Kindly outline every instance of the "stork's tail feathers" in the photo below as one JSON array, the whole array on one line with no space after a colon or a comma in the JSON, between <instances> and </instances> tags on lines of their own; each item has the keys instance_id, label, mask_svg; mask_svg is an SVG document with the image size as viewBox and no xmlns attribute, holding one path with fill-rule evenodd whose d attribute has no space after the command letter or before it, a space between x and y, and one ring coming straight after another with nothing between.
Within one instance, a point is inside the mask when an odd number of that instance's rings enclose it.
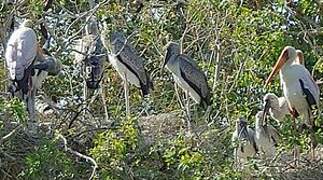
<instances>
[{"instance_id":1,"label":"stork's tail feathers","mask_svg":"<svg viewBox=\"0 0 323 180\"><path fill-rule=\"evenodd\" d=\"M206 97L202 97L200 104L204 109L206 109L212 105L212 98L211 100L212 95L210 94L209 93Z\"/></svg>"},{"instance_id":2,"label":"stork's tail feathers","mask_svg":"<svg viewBox=\"0 0 323 180\"><path fill-rule=\"evenodd\" d=\"M152 89L154 89L153 84L154 83L150 80L150 76L149 73L146 72L146 76L147 80L146 78L146 83L142 83L141 81L141 89L143 97L147 96L150 92L150 89L154 90Z\"/></svg>"}]
</instances>

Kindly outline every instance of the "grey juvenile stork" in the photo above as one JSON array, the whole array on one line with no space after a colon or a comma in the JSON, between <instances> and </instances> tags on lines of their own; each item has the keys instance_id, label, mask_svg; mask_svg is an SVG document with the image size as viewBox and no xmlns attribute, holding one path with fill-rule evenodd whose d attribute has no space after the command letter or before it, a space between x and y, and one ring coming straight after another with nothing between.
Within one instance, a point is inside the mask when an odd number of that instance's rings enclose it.
<instances>
[{"instance_id":1,"label":"grey juvenile stork","mask_svg":"<svg viewBox=\"0 0 323 180\"><path fill-rule=\"evenodd\" d=\"M264 124L265 122L266 116L264 113L264 111L260 111L256 114L255 137L255 141L259 150L260 153L266 158L270 158L270 159L274 157L276 149L275 146L277 146L277 144L279 140L279 134L277 130L272 126L268 124Z\"/></svg>"},{"instance_id":2,"label":"grey juvenile stork","mask_svg":"<svg viewBox=\"0 0 323 180\"><path fill-rule=\"evenodd\" d=\"M285 115L289 114L288 104L285 97L277 97L275 94L271 93L267 93L264 97L263 99L264 103L264 111L266 114L269 110L270 115L272 118L280 123L281 123L285 116Z\"/></svg>"},{"instance_id":3,"label":"grey juvenile stork","mask_svg":"<svg viewBox=\"0 0 323 180\"><path fill-rule=\"evenodd\" d=\"M280 78L283 89L284 96L288 103L289 109L291 113L293 118L294 129L296 132L296 124L295 120L299 115L303 117L306 122L310 125L311 131L311 140L312 158L314 158L314 147L316 146L316 142L314 134L314 120L312 110L315 109L319 109L319 100L320 92L319 88L313 79L311 75L308 70L304 66L294 62L297 56L295 48L290 46L286 46L283 50L272 71L266 81L265 86L268 85L276 74L280 73ZM295 150L295 160L297 160L298 153Z\"/></svg>"},{"instance_id":4,"label":"grey juvenile stork","mask_svg":"<svg viewBox=\"0 0 323 180\"><path fill-rule=\"evenodd\" d=\"M82 38L78 40L76 47L75 58L74 64L78 65L82 65L82 69L86 72L84 72L85 83L89 89L95 89L99 88L103 75L103 70L104 58L102 55L104 48L100 37L96 17L90 17L87 21L85 28L85 34Z\"/></svg>"},{"instance_id":5,"label":"grey juvenile stork","mask_svg":"<svg viewBox=\"0 0 323 180\"><path fill-rule=\"evenodd\" d=\"M269 111L271 117L275 120L281 123L285 116L285 115L289 114L289 110L287 101L285 97L278 97L274 94L272 93L268 93L264 96L263 100L265 109L264 107L264 110L265 114ZM304 56L302 51L300 50L296 50L297 56L294 62L296 64L304 65Z\"/></svg>"},{"instance_id":6,"label":"grey juvenile stork","mask_svg":"<svg viewBox=\"0 0 323 180\"><path fill-rule=\"evenodd\" d=\"M191 96L195 102L200 104L202 106L209 109L211 102L211 98L210 89L207 82L207 79L204 73L200 70L196 64L193 59L188 56L181 53L179 44L174 42L170 42L167 46L167 50L165 58L165 61L163 66L167 68L172 74L174 78L175 83L176 83L183 89L186 94L187 99L186 110L188 117L188 126L190 129L190 120L191 116L190 113L189 96Z\"/></svg>"},{"instance_id":7,"label":"grey juvenile stork","mask_svg":"<svg viewBox=\"0 0 323 180\"><path fill-rule=\"evenodd\" d=\"M248 159L249 158L254 157L257 152L258 152L258 148L256 142L254 138L255 133L252 129L248 127L247 122L244 118L241 117L236 120L236 125L234 133L233 131L232 140L233 146L235 147L234 152L235 161L238 166L242 163L246 163Z\"/></svg>"},{"instance_id":8,"label":"grey juvenile stork","mask_svg":"<svg viewBox=\"0 0 323 180\"><path fill-rule=\"evenodd\" d=\"M100 86L102 80L104 76L104 64L107 57L102 54L106 52L102 43L99 31L97 20L95 16L92 16L87 19L87 23L85 27L85 35L80 39L78 41L76 48L74 63L82 69L81 73L83 77L84 86L83 91L84 101L88 96L94 92L99 92L101 95L101 99L104 107L105 117L108 121L108 111L105 98L105 95L102 88ZM97 96L92 96L95 97Z\"/></svg>"},{"instance_id":9,"label":"grey juvenile stork","mask_svg":"<svg viewBox=\"0 0 323 180\"><path fill-rule=\"evenodd\" d=\"M126 115L128 116L130 115L129 94L128 82L133 85L141 89L143 97L147 96L151 87L153 86L150 80L149 75L144 67L144 59L138 55L138 53L134 47L129 43L127 38L125 37L123 33L119 32L113 32L110 38L107 38L108 34L104 31L102 35L103 43L107 50L111 49L111 54L108 54L108 58L110 62L115 69L118 73L124 82L124 86L126 106ZM108 40L108 39L110 39L110 44Z\"/></svg>"},{"instance_id":10,"label":"grey juvenile stork","mask_svg":"<svg viewBox=\"0 0 323 180\"><path fill-rule=\"evenodd\" d=\"M59 61L52 57L47 55L44 55L42 50L37 42L36 34L32 28L33 24L31 20L25 20L18 29L14 31L10 37L7 45L5 57L6 59L6 64L9 70L10 78L13 82L10 88L10 90L13 95L17 92L19 98L23 100L27 106L27 109L29 114L29 118L31 121L35 121L35 98L36 92L41 86L42 81L44 80L48 72L55 76L60 70L61 65Z\"/></svg>"}]
</instances>

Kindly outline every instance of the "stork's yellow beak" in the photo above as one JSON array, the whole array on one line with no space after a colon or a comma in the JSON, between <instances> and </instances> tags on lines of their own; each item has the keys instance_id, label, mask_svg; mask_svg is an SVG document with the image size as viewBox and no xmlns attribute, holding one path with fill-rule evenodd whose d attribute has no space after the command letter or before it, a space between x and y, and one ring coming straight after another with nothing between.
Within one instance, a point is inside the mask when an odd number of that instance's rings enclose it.
<instances>
[{"instance_id":1,"label":"stork's yellow beak","mask_svg":"<svg viewBox=\"0 0 323 180\"><path fill-rule=\"evenodd\" d=\"M284 49L281 54L274 67L270 74L265 83L265 88L268 85L275 76L276 75L277 75L279 71L285 63L288 57L288 53L286 49Z\"/></svg>"}]
</instances>

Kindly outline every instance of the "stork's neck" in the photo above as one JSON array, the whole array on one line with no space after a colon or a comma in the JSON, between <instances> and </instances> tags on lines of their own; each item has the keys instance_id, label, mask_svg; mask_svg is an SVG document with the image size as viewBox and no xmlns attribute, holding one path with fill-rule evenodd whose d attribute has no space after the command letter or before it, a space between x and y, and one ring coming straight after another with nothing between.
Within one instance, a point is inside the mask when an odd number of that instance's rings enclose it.
<instances>
[{"instance_id":1,"label":"stork's neck","mask_svg":"<svg viewBox=\"0 0 323 180\"><path fill-rule=\"evenodd\" d=\"M292 79L296 76L294 76L294 71L292 69L293 63L295 58L293 59L294 58L289 58L282 67L280 71L280 78L282 82L282 83L286 83L286 80L291 79Z\"/></svg>"},{"instance_id":2,"label":"stork's neck","mask_svg":"<svg viewBox=\"0 0 323 180\"><path fill-rule=\"evenodd\" d=\"M262 122L261 118L257 119L256 120L256 127L264 126L263 125L263 120Z\"/></svg>"}]
</instances>

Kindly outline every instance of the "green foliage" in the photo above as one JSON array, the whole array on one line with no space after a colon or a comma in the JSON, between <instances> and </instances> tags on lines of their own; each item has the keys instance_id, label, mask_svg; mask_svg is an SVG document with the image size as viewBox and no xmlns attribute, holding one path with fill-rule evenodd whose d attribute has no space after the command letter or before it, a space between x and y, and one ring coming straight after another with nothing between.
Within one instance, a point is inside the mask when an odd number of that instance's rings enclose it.
<instances>
[{"instance_id":1,"label":"green foliage","mask_svg":"<svg viewBox=\"0 0 323 180\"><path fill-rule=\"evenodd\" d=\"M90 154L94 157L100 167L101 167L100 172L100 177L104 179L108 179L112 178L113 179L118 178L127 177L127 170L128 166L131 166L131 162L128 162L130 154L134 153L138 145L138 131L136 127L133 119L128 119L114 129L101 133L99 133L95 139L94 144L94 148L90 149Z\"/></svg>"},{"instance_id":2,"label":"green foliage","mask_svg":"<svg viewBox=\"0 0 323 180\"><path fill-rule=\"evenodd\" d=\"M37 147L35 151L27 155L25 159L26 167L25 171L21 175L22 178L27 179L75 179L77 171L76 170L72 160L66 153L59 149L56 141L54 140L43 139L43 141L39 147Z\"/></svg>"},{"instance_id":3,"label":"green foliage","mask_svg":"<svg viewBox=\"0 0 323 180\"><path fill-rule=\"evenodd\" d=\"M26 122L27 118L26 107L25 107L23 102L21 102L18 98L14 98L9 100L7 100L0 98L0 114L6 115L11 117L12 118L11 121L16 121L22 123ZM1 118L5 116L0 116L0 120L4 121L8 119L3 119Z\"/></svg>"},{"instance_id":4,"label":"green foliage","mask_svg":"<svg viewBox=\"0 0 323 180\"><path fill-rule=\"evenodd\" d=\"M323 40L322 31L323 7L321 2L304 0L284 1L255 0L245 1L196 0L184 1L120 1L112 0L100 5L96 11L90 11L89 2L85 0L57 0L48 12L43 13L43 0L28 0L22 7L14 3L10 4L4 1L0 3L0 51L3 55L4 46L10 32L12 12L16 19L14 25L18 25L22 17L28 17L36 21L42 15L53 39L49 51L65 65L63 74L53 78L48 78L44 83L41 94L60 97L68 102L70 107L64 108L55 121L57 130L79 138L79 130L87 132L88 127L100 128L103 117L103 106L100 98L95 97L86 108L89 116L75 115L83 105L83 81L77 65L73 64L74 57L72 53L76 40L84 36L84 27L86 19L92 14L97 16L101 29L102 21L108 24L107 35L108 39L111 32L117 30L124 32L143 59L145 66L154 82L154 88L148 100L143 100L138 89L130 85L131 113L135 119L125 119L125 111L121 79L109 63L106 63L105 77L101 86L106 99L110 118L116 123L111 129L97 134L93 141L92 133L84 133L88 140L86 145L82 146L81 151L91 155L98 163L98 179L247 179L245 173L235 170L232 157L231 134L234 127L234 120L240 116L246 117L251 127L254 122L254 116L262 107L262 97L267 92L273 92L281 97L282 93L278 78L265 90L263 84L282 49L288 44L304 51L306 67L314 73L314 79L322 79L323 67ZM193 124L198 128L207 126L206 130L198 137L187 138L181 130L175 136L165 140L161 137L155 138L150 144L145 142L149 138L143 137L137 124L137 120L145 111L147 115L181 111L173 85L174 81L169 72L160 69L164 59L165 45L170 41L180 42L184 54L189 55L207 75L212 94L213 103L210 115L213 125L203 120L204 110L196 106L192 106ZM77 160L71 158L57 147L57 141L44 140L41 146L25 158L25 170L22 177L26 179L83 179L75 176ZM282 137L279 149L290 153L296 143L304 151L309 150L309 141L308 131L295 136L291 118L286 118L281 125L275 124L279 129ZM0 96L0 128L8 121L26 122L26 107L17 99L7 100ZM4 93L7 80L3 60L4 56L0 56L0 91ZM252 169L257 177L267 179L267 174L258 172L257 168ZM323 130L317 130L316 135L319 142L323 142ZM75 128L66 127L69 119L73 119ZM315 120L319 126L323 120L320 118ZM40 37L38 24L34 28ZM303 122L299 119L298 125ZM82 170L83 175L88 173ZM105 2L101 0L97 3Z\"/></svg>"}]
</instances>

